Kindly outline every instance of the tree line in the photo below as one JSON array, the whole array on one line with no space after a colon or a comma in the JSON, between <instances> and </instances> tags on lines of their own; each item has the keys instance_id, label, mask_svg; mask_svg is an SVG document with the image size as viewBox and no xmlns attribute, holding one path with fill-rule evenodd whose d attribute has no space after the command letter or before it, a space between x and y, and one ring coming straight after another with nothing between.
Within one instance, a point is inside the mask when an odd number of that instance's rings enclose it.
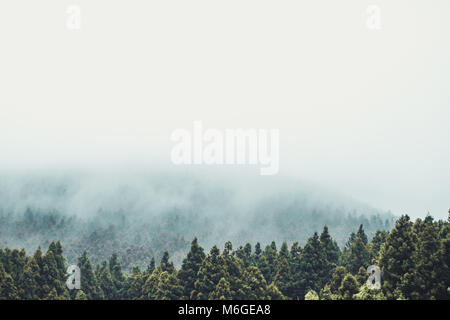
<instances>
[{"instance_id":1,"label":"tree line","mask_svg":"<svg viewBox=\"0 0 450 320\"><path fill-rule=\"evenodd\" d=\"M265 300L269 299L374 300L397 299L450 299L450 215L447 221L435 220L429 215L413 222L406 214L399 218L390 232L381 230L369 241L362 225L351 234L344 248L340 248L330 235L326 225L320 233L315 232L302 248L296 241L289 246L284 241L278 249L275 241L264 247L258 242L254 247L250 244L234 249L231 242L226 242L222 251L214 245L207 254L195 238L179 269L175 267L166 251L157 265L154 258L144 270L137 266L129 272L124 272L117 255L113 254L109 260L95 266L91 263L86 250L78 259L81 277L81 290L69 290L66 285L67 277L67 265L60 242L52 242L45 254L39 247L32 256L27 256L24 249L0 249L0 299L68 299L87 300L118 299L167 300L182 299L203 300L208 299L221 300L236 299ZM367 284L367 268L371 265L377 265L381 272L381 290L372 289Z\"/></svg>"}]
</instances>

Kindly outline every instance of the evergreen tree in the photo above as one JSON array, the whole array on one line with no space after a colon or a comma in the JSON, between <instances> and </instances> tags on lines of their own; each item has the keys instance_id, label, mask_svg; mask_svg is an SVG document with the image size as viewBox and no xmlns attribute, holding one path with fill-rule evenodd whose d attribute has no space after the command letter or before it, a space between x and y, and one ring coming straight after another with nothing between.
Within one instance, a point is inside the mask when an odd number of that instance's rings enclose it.
<instances>
[{"instance_id":1,"label":"evergreen tree","mask_svg":"<svg viewBox=\"0 0 450 320\"><path fill-rule=\"evenodd\" d=\"M356 274L361 267L366 268L370 265L370 253L369 249L365 243L364 239L360 237L359 233L358 231L358 235L355 237L346 253L346 262L347 268L352 274Z\"/></svg>"},{"instance_id":2,"label":"evergreen tree","mask_svg":"<svg viewBox=\"0 0 450 320\"><path fill-rule=\"evenodd\" d=\"M233 299L239 299L237 300L245 299L243 272L244 266L242 260L232 255L232 245L229 241L225 244L225 248L222 254L222 258L227 276L227 282L229 283L231 294Z\"/></svg>"},{"instance_id":3,"label":"evergreen tree","mask_svg":"<svg viewBox=\"0 0 450 320\"><path fill-rule=\"evenodd\" d=\"M332 240L331 236L329 234L328 227L324 226L323 230L320 236L320 243L321 247L324 252L326 260L331 264L337 264L339 259L340 254L340 250L339 247L336 242Z\"/></svg>"},{"instance_id":4,"label":"evergreen tree","mask_svg":"<svg viewBox=\"0 0 450 320\"><path fill-rule=\"evenodd\" d=\"M126 277L123 289L122 298L128 300L136 300L141 298L142 294L142 288L144 287L147 276L147 272L141 272L140 268L137 266L133 268L133 269L131 274Z\"/></svg>"},{"instance_id":5,"label":"evergreen tree","mask_svg":"<svg viewBox=\"0 0 450 320\"><path fill-rule=\"evenodd\" d=\"M371 242L370 253L370 259L372 264L376 264L381 247L385 242L387 238L388 234L389 233L383 230L378 230L373 238Z\"/></svg>"},{"instance_id":6,"label":"evergreen tree","mask_svg":"<svg viewBox=\"0 0 450 320\"><path fill-rule=\"evenodd\" d=\"M194 238L191 244L191 248L187 256L183 261L181 269L178 273L178 277L183 288L183 294L186 300L190 298L191 294L195 287L195 283L198 279L198 273L205 257L204 249L198 244L197 238Z\"/></svg>"},{"instance_id":7,"label":"evergreen tree","mask_svg":"<svg viewBox=\"0 0 450 320\"><path fill-rule=\"evenodd\" d=\"M337 266L334 270L328 284L330 289L332 293L338 293L340 287L344 279L348 274L346 268L342 266Z\"/></svg>"},{"instance_id":8,"label":"evergreen tree","mask_svg":"<svg viewBox=\"0 0 450 320\"><path fill-rule=\"evenodd\" d=\"M317 231L308 241L302 251L300 258L300 288L301 296L304 297L309 290L319 291L324 285L328 279L327 277L328 273L328 262L325 257L324 251L321 248Z\"/></svg>"},{"instance_id":9,"label":"evergreen tree","mask_svg":"<svg viewBox=\"0 0 450 320\"><path fill-rule=\"evenodd\" d=\"M339 289L339 293L340 293L344 300L352 300L354 294L358 293L359 289L359 285L356 279L353 275L349 274L347 274L343 280L341 285Z\"/></svg>"},{"instance_id":10,"label":"evergreen tree","mask_svg":"<svg viewBox=\"0 0 450 320\"><path fill-rule=\"evenodd\" d=\"M55 294L62 299L69 299L69 293L65 284L65 274L63 273L64 267L64 259L59 255L63 252L57 252L56 260L55 257L54 251L50 248L43 258L42 261L42 265L41 269L42 273L41 281L44 284L42 288L44 296L48 296L54 288L56 293L51 293L53 297ZM62 266L58 266L58 259Z\"/></svg>"},{"instance_id":11,"label":"evergreen tree","mask_svg":"<svg viewBox=\"0 0 450 320\"><path fill-rule=\"evenodd\" d=\"M169 261L169 253L166 251L165 251L161 260L160 266L161 266L162 271L168 271L169 273L173 273L175 270L175 268L172 262Z\"/></svg>"},{"instance_id":12,"label":"evergreen tree","mask_svg":"<svg viewBox=\"0 0 450 320\"><path fill-rule=\"evenodd\" d=\"M259 268L260 268L260 261L262 252L261 247L261 245L258 241L255 246L255 249L253 257L254 264Z\"/></svg>"},{"instance_id":13,"label":"evergreen tree","mask_svg":"<svg viewBox=\"0 0 450 320\"><path fill-rule=\"evenodd\" d=\"M290 252L290 269L292 277L292 285L290 289L290 297L296 300L300 300L302 296L301 285L301 277L300 258L302 250L298 243L299 242L294 242L291 247Z\"/></svg>"},{"instance_id":14,"label":"evergreen tree","mask_svg":"<svg viewBox=\"0 0 450 320\"><path fill-rule=\"evenodd\" d=\"M153 272L156 266L155 265L155 260L153 256L152 258L149 265L148 265L147 269L147 273L150 274Z\"/></svg>"},{"instance_id":15,"label":"evergreen tree","mask_svg":"<svg viewBox=\"0 0 450 320\"><path fill-rule=\"evenodd\" d=\"M42 263L42 253L39 247L32 258L28 260L28 261L24 268L23 274L21 274L19 278L17 287L19 291L20 297L27 300L35 300L43 298L41 287L42 286L41 275L41 269L38 263L38 261Z\"/></svg>"},{"instance_id":16,"label":"evergreen tree","mask_svg":"<svg viewBox=\"0 0 450 320\"><path fill-rule=\"evenodd\" d=\"M273 282L268 286L267 290L270 300L286 300L286 298L280 291Z\"/></svg>"},{"instance_id":17,"label":"evergreen tree","mask_svg":"<svg viewBox=\"0 0 450 320\"><path fill-rule=\"evenodd\" d=\"M264 252L260 260L260 265L259 267L265 278L268 283L272 282L274 278L276 273L277 251L276 245L274 241L272 241L271 245L266 247Z\"/></svg>"},{"instance_id":18,"label":"evergreen tree","mask_svg":"<svg viewBox=\"0 0 450 320\"><path fill-rule=\"evenodd\" d=\"M246 269L244 274L245 284L244 288L245 292L245 298L248 300L263 300L270 299L270 295L268 289L267 283L263 276L261 272L256 266L251 266Z\"/></svg>"},{"instance_id":19,"label":"evergreen tree","mask_svg":"<svg viewBox=\"0 0 450 320\"><path fill-rule=\"evenodd\" d=\"M112 276L110 272L110 268L108 266L106 261L104 261L97 272L96 273L96 277L97 277L100 288L102 290L105 299L110 300L117 299L118 293L117 294L117 289Z\"/></svg>"},{"instance_id":20,"label":"evergreen tree","mask_svg":"<svg viewBox=\"0 0 450 320\"><path fill-rule=\"evenodd\" d=\"M404 297L410 299L434 299L438 296L445 296L447 287L446 283L439 276L442 271L443 262L439 253L440 245L439 232L439 228L431 216L427 216L425 220L418 219L414 225L414 230L417 236L417 247L413 255L414 267L411 271L403 275L399 287Z\"/></svg>"},{"instance_id":21,"label":"evergreen tree","mask_svg":"<svg viewBox=\"0 0 450 320\"><path fill-rule=\"evenodd\" d=\"M362 241L366 246L368 244L368 240L367 235L366 236L362 223L359 227L358 231L356 235L356 237L359 237Z\"/></svg>"},{"instance_id":22,"label":"evergreen tree","mask_svg":"<svg viewBox=\"0 0 450 320\"><path fill-rule=\"evenodd\" d=\"M396 223L394 228L390 233L385 243L382 247L380 251L379 266L381 270L382 284L383 291L388 299L394 299L399 298L400 290L396 290L400 284L403 276L414 272L414 263L413 256L417 242L417 238L413 232L412 225L408 216L404 215L399 218Z\"/></svg>"},{"instance_id":23,"label":"evergreen tree","mask_svg":"<svg viewBox=\"0 0 450 320\"><path fill-rule=\"evenodd\" d=\"M232 300L232 294L230 289L230 285L226 279L222 277L216 287L214 291L210 293L209 298L211 300Z\"/></svg>"},{"instance_id":24,"label":"evergreen tree","mask_svg":"<svg viewBox=\"0 0 450 320\"><path fill-rule=\"evenodd\" d=\"M12 300L19 299L19 294L18 290L15 285L14 282L13 278L7 273L6 272L2 264L0 262L0 300Z\"/></svg>"},{"instance_id":25,"label":"evergreen tree","mask_svg":"<svg viewBox=\"0 0 450 320\"><path fill-rule=\"evenodd\" d=\"M144 299L157 300L177 300L183 298L183 289L176 275L176 271L171 269L165 271L163 264L160 264L152 273L148 278L144 285L143 290L142 289Z\"/></svg>"},{"instance_id":26,"label":"evergreen tree","mask_svg":"<svg viewBox=\"0 0 450 320\"><path fill-rule=\"evenodd\" d=\"M81 281L81 287L88 300L100 300L104 298L104 294L98 284L97 279L94 272L86 251L84 251L82 255L78 258L78 265L80 269Z\"/></svg>"},{"instance_id":27,"label":"evergreen tree","mask_svg":"<svg viewBox=\"0 0 450 320\"><path fill-rule=\"evenodd\" d=\"M110 298L115 300L120 299L120 298L123 286L125 279L124 274L123 276L121 265L118 259L118 255L114 252L109 261L109 269L111 277L112 280L114 285L114 290L110 293L114 295Z\"/></svg>"},{"instance_id":28,"label":"evergreen tree","mask_svg":"<svg viewBox=\"0 0 450 320\"><path fill-rule=\"evenodd\" d=\"M203 261L202 265L199 270L198 274L198 278L194 285L194 289L191 294L191 299L198 300L204 300L208 299L210 293L214 291L218 283L222 277L227 278L227 274L224 263L223 258L220 254L220 250L215 246L213 246L209 254Z\"/></svg>"},{"instance_id":29,"label":"evergreen tree","mask_svg":"<svg viewBox=\"0 0 450 320\"><path fill-rule=\"evenodd\" d=\"M242 260L244 267L247 267L254 264L252 254L252 248L250 243L248 243L243 247L241 246L236 252L236 256L240 259Z\"/></svg>"},{"instance_id":30,"label":"evergreen tree","mask_svg":"<svg viewBox=\"0 0 450 320\"><path fill-rule=\"evenodd\" d=\"M293 288L294 282L292 274L291 275L290 256L289 251L288 251L286 242L283 242L279 254L277 264L277 272L274 279L274 283L282 293L285 297L293 297Z\"/></svg>"}]
</instances>

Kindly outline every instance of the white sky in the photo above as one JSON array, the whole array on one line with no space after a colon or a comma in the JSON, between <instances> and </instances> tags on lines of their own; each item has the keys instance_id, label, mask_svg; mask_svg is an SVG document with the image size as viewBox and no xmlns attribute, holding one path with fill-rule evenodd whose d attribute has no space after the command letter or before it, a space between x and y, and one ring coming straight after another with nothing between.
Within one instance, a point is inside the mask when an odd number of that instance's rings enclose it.
<instances>
[{"instance_id":1,"label":"white sky","mask_svg":"<svg viewBox=\"0 0 450 320\"><path fill-rule=\"evenodd\" d=\"M329 186L381 209L390 209L397 214L407 213L414 217L423 216L429 210L434 216L445 218L450 205L450 3L446 0L371 0L250 1L246 0L125 1L99 0L60 1L6 0L0 2L0 168L4 171L39 168L90 167L112 165L149 167L160 165L170 167L170 133L177 128L191 129L193 120L201 120L206 128L276 128L280 130L280 175L310 180ZM81 31L71 31L66 28L66 7L75 3L81 7ZM379 5L382 15L382 30L372 31L366 27L366 8L372 4Z\"/></svg>"}]
</instances>

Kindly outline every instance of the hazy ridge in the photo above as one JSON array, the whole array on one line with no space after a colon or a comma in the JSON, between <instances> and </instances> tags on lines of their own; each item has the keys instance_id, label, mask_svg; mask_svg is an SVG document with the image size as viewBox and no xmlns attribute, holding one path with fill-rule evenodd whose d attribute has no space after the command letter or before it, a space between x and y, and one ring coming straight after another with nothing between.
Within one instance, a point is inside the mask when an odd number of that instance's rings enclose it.
<instances>
[{"instance_id":1,"label":"hazy ridge","mask_svg":"<svg viewBox=\"0 0 450 320\"><path fill-rule=\"evenodd\" d=\"M266 180L225 178L212 181L197 175L176 176L164 173L152 174L130 173L110 174L61 174L8 175L0 183L0 245L34 250L38 246L46 247L52 240L62 240L67 261L72 262L86 249L96 263L108 258L113 252L118 253L125 269L137 264L146 266L152 257L159 259L163 251L168 250L174 263L179 264L193 237L198 237L200 243L207 248L230 239L235 246L259 242L264 245L273 240L277 243L299 241L302 245L316 231L320 232L324 225L328 226L331 234L340 246L344 245L350 233L355 231L361 223L370 237L379 229L391 229L394 219L393 215L306 183L286 179Z\"/></svg>"}]
</instances>

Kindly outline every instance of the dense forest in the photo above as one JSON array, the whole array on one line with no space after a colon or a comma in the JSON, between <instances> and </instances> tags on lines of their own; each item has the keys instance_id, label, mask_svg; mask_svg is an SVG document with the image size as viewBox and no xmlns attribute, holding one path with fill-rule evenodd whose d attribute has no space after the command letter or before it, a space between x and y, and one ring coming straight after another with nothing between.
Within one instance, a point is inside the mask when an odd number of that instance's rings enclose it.
<instances>
[{"instance_id":1,"label":"dense forest","mask_svg":"<svg viewBox=\"0 0 450 320\"><path fill-rule=\"evenodd\" d=\"M391 231L378 230L370 240L362 225L351 234L342 250L324 226L320 233L315 232L302 247L295 241L290 246L284 241L279 248L275 241L263 247L259 242L253 246L249 243L234 249L231 242L226 242L222 251L215 245L207 254L195 237L189 251L177 269L165 251L157 265L153 258L146 268L135 267L125 273L117 255L113 254L108 260L94 266L85 250L79 257L78 264L81 274L81 289L68 290L66 286L67 275L67 265L61 242L52 242L45 254L39 247L32 256L27 256L25 249L0 249L0 299L145 299L155 300L168 299L303 299L344 300L425 299L450 299L450 215L447 221L435 220L429 215L414 222L405 214L397 220ZM378 265L381 271L381 290L370 289L366 282L368 278L367 269L368 265Z\"/></svg>"},{"instance_id":2,"label":"dense forest","mask_svg":"<svg viewBox=\"0 0 450 320\"><path fill-rule=\"evenodd\" d=\"M197 237L206 250L229 241L238 247L247 243L294 242L305 245L310 235L328 225L330 234L340 247L344 247L349 235L362 224L368 237L372 238L378 230L391 230L395 221L394 215L325 190L321 188L282 179L277 182L246 179L239 184L225 179L211 181L195 175L184 178L163 173L159 176L142 174L137 177L131 174L123 176L110 175L31 176L0 179L0 247L23 248L28 252L33 252L39 247L48 248L51 242L58 240L64 245L64 254L69 264L75 264L79 256L86 250L93 264L100 264L116 253L124 271L129 272L138 264L144 270L150 263L152 258L159 262L165 251L170 252L172 262L179 269L193 238Z\"/></svg>"}]
</instances>

